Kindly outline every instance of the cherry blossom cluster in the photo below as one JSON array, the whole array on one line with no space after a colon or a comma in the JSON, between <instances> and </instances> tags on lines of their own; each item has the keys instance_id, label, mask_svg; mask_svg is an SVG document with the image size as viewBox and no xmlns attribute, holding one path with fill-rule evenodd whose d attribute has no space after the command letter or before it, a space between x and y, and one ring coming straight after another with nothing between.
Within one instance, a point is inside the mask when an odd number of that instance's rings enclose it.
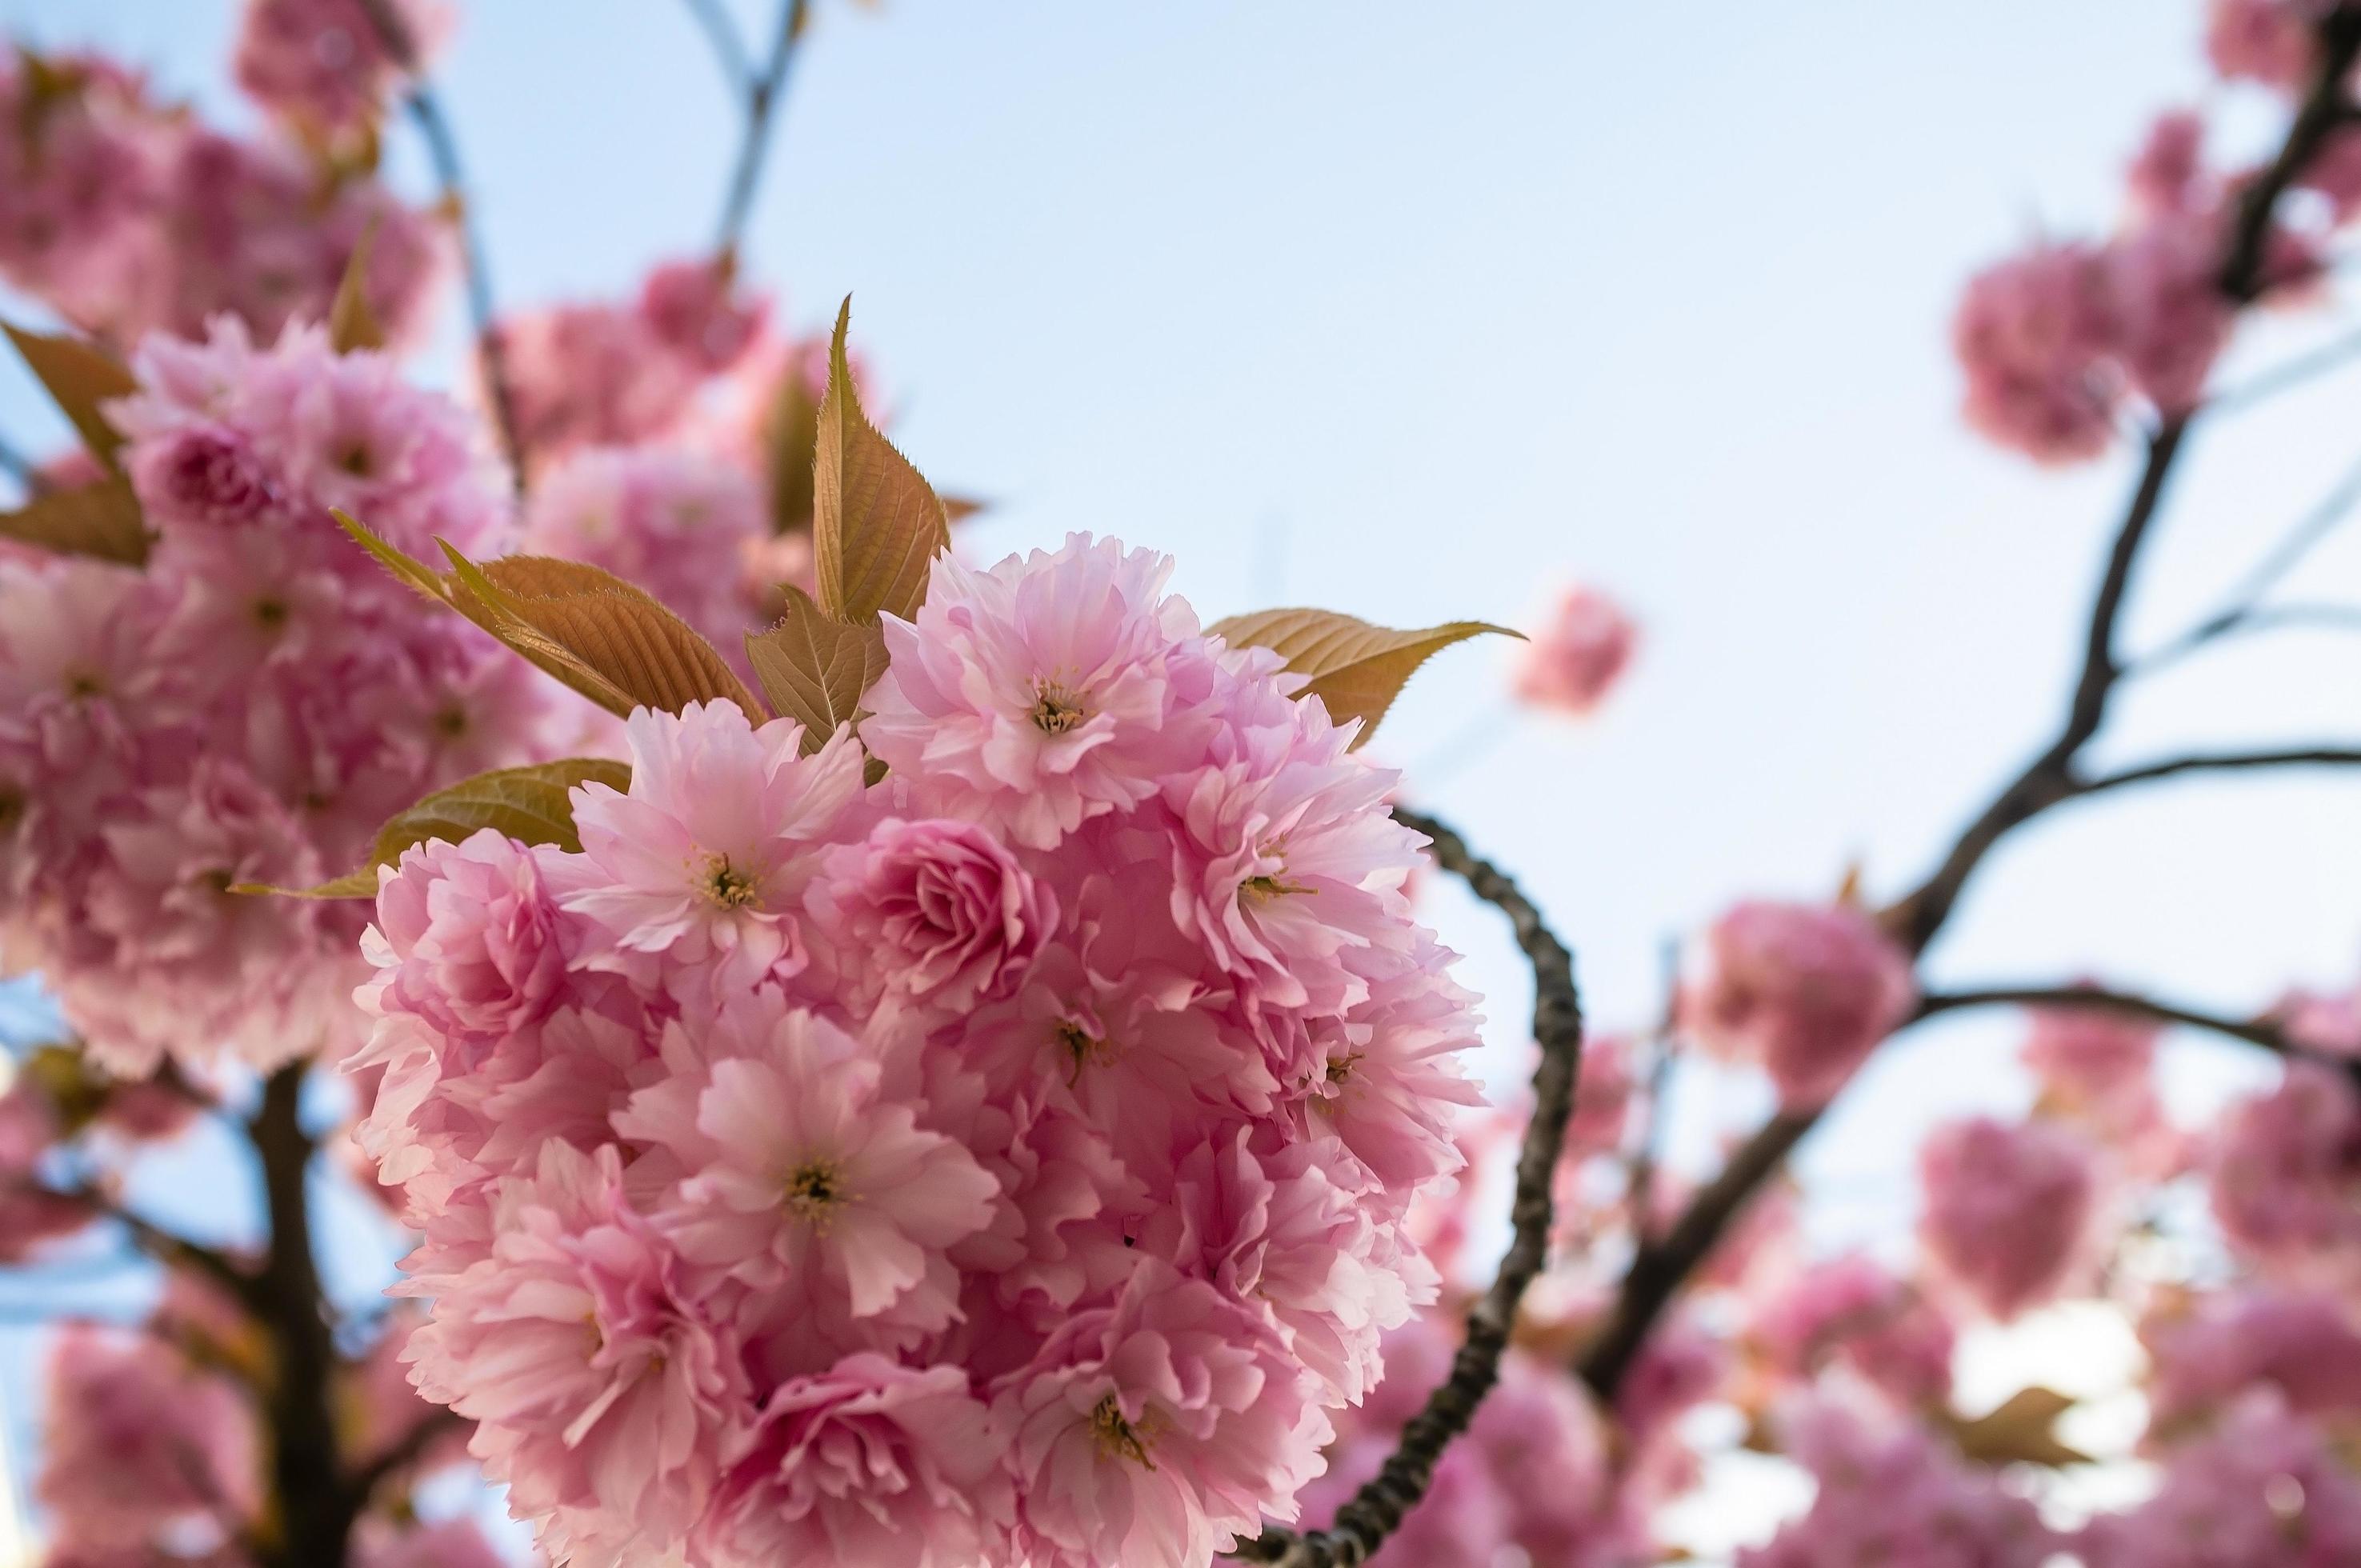
<instances>
[{"instance_id":1,"label":"cherry blossom cluster","mask_svg":"<svg viewBox=\"0 0 2361 1568\"><path fill-rule=\"evenodd\" d=\"M577 789L577 853L482 834L412 850L381 884L365 1003L379 1023L355 1068L375 1082L362 1138L424 1236L403 1288L433 1303L408 1352L421 1391L479 1422L473 1450L560 1562L902 1563L1200 1564L1268 1519L1290 1519L1339 1408L1363 1399L1378 1377L1380 1341L1435 1285L1405 1226L1415 1197L1459 1164L1447 1118L1475 1095L1455 1067L1477 1020L1400 893L1421 845L1385 808L1390 784L1263 651L1225 649L1165 587L1168 560L1084 536L980 572L940 558L916 620L885 620L889 663L858 729L822 738L716 703L631 716L630 790Z\"/></svg>"},{"instance_id":2,"label":"cherry blossom cluster","mask_svg":"<svg viewBox=\"0 0 2361 1568\"><path fill-rule=\"evenodd\" d=\"M1971 280L1953 322L1954 348L1966 377L1965 415L1987 438L2048 464L2091 459L2106 448L2127 404L2142 403L2167 416L2186 414L2202 400L2211 370L2230 339L2235 301L2221 286L2239 219L2241 193L2257 171L2211 168L2205 159L2206 122L2194 111L2174 110L2158 118L2127 170L2124 226L2104 240L2044 237ZM2297 178L2304 201L2284 203L2262 238L2255 287L2268 299L2295 301L2322 276L2327 239L2361 214L2361 128L2336 129ZM2293 94L2306 89L2314 71L2314 30L2325 5L2311 0L2222 0L2212 8L2207 49L2218 72Z\"/></svg>"},{"instance_id":3,"label":"cherry blossom cluster","mask_svg":"<svg viewBox=\"0 0 2361 1568\"><path fill-rule=\"evenodd\" d=\"M335 354L319 329L291 328L269 348L226 320L203 343L151 337L134 361L141 389L107 409L127 441L119 455L154 540L144 566L19 553L0 565L0 940L12 969L38 970L99 1060L126 1076L142 1076L170 1052L193 1064L224 1053L263 1067L356 1038L354 944L363 922L337 904L239 896L241 883L308 886L365 862L379 825L433 788L517 757L534 733L552 688L455 617L429 615L336 528L329 507L365 514L406 545L431 552L435 537L494 554L511 528L503 482L472 421L441 398L411 388L383 354Z\"/></svg>"},{"instance_id":4,"label":"cherry blossom cluster","mask_svg":"<svg viewBox=\"0 0 2361 1568\"><path fill-rule=\"evenodd\" d=\"M367 127L390 83L383 50L357 0L258 0L246 13L238 77L274 120L257 136L236 136L211 127L182 107L161 101L139 76L100 56L12 53L0 60L0 280L39 299L80 327L126 345L157 330L197 337L214 315L229 313L267 340L291 322L323 320L357 245L369 244L363 293L390 339L407 342L423 333L448 243L442 219L397 199L373 175L368 145L328 134Z\"/></svg>"}]
</instances>

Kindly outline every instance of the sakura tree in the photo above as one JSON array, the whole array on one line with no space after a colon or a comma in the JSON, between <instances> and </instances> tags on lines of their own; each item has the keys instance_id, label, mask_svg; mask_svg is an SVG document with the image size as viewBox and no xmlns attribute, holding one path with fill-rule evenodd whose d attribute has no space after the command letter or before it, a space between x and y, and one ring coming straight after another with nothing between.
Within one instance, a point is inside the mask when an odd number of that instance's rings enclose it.
<instances>
[{"instance_id":1,"label":"sakura tree","mask_svg":"<svg viewBox=\"0 0 2361 1568\"><path fill-rule=\"evenodd\" d=\"M2259 162L2217 163L2207 115L2166 114L2137 149L2117 233L2036 242L1970 280L1953 325L1970 426L2039 464L2078 464L2136 439L2145 466L2115 528L2055 730L1914 882L1736 896L1687 939L1654 1020L1587 1039L1572 954L1510 875L1360 749L1425 662L1500 628L1465 619L1400 631L1320 609L1200 619L1159 549L1088 532L985 562L953 533L968 512L887 440L850 320L798 334L741 254L780 99L815 16L792 0L752 48L720 5L689 4L744 115L715 240L613 300L502 306L431 71L459 17L430 0L247 0L233 69L264 127L216 130L114 60L17 49L0 75L0 280L29 313L8 334L79 440L51 455L0 448L21 495L0 539L0 955L43 988L65 1030L16 1056L0 1097L0 1266L59 1302L33 1488L55 1568L499 1563L492 1508L548 1563L1196 1568L1214 1561L1606 1568L1676 1560L1675 1512L1718 1502L1715 1464L1740 1450L1779 1457L1809 1495L1737 1558L1753 1567L2361 1563L2361 996L2299 992L2224 1017L2080 972L1947 990L1926 967L1993 850L2053 808L2184 775L2361 764L2361 741L2092 762L2129 687L2224 641L2356 614L2275 594L2345 508L2302 518L2208 618L2145 655L2121 631L2145 549L2202 427L2329 361L2224 388L2214 369L2247 315L2333 298L2341 234L2361 208L2361 3L2214 0L2211 65L2268 106L2274 141ZM1814 1252L1787 1163L1876 1055L1918 1023L1975 1008L2020 1012L2032 1111L1954 1118L1916 1150L1916 1231L1891 1254ZM2137 1433L2086 1453L2073 1398L2034 1382L1982 1409L1960 1398L1961 1341L2070 1301L2138 1325ZM1493 1107L1468 1068L1483 1019L1416 897L1440 872L1502 916L1534 981L1531 1092ZM1516 650L1515 696L1552 722L1613 702L1642 632L1609 593L1569 588ZM241 1149L262 1196L254 1245L165 1225L133 1197L137 1174L200 1134ZM2278 1080L2192 1126L2167 1113L2155 1057L2168 1027L2271 1058ZM1667 1157L1676 1090L1716 1080L1764 1085L1773 1111L1702 1172ZM401 1237L400 1277L356 1303L324 1263L338 1227ZM475 351L468 387L432 390L413 361L455 279ZM380 174L385 141L421 143L441 190L407 201ZM131 1314L77 1310L72 1286L129 1271L150 1286Z\"/></svg>"}]
</instances>

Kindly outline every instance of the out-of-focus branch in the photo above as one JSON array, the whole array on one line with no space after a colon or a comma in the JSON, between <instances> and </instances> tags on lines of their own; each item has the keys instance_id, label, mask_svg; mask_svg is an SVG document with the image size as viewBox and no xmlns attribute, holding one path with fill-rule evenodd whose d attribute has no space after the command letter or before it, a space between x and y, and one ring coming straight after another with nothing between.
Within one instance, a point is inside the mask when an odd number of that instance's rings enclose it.
<instances>
[{"instance_id":1,"label":"out-of-focus branch","mask_svg":"<svg viewBox=\"0 0 2361 1568\"><path fill-rule=\"evenodd\" d=\"M1396 818L1431 839L1433 858L1508 916L1534 971L1536 996L1533 1030L1542 1056L1533 1079L1534 1111L1520 1152L1512 1208L1513 1240L1494 1280L1469 1315L1466 1339L1444 1384L1433 1391L1377 1475L1345 1505L1329 1529L1304 1532L1272 1530L1237 1549L1240 1559L1293 1568L1349 1568L1366 1562L1425 1494L1435 1464L1450 1442L1465 1430L1480 1400L1496 1381L1521 1299L1544 1262L1553 1212L1553 1182L1574 1103L1582 1039L1582 1020L1572 955L1551 931L1540 912L1506 874L1476 855L1455 831L1433 818L1397 807Z\"/></svg>"},{"instance_id":2,"label":"out-of-focus branch","mask_svg":"<svg viewBox=\"0 0 2361 1568\"><path fill-rule=\"evenodd\" d=\"M734 265L744 234L779 109L784 102L795 57L807 20L808 0L781 0L776 29L762 72L744 75L745 125L740 148L730 177L715 242L716 258L725 265Z\"/></svg>"},{"instance_id":3,"label":"out-of-focus branch","mask_svg":"<svg viewBox=\"0 0 2361 1568\"><path fill-rule=\"evenodd\" d=\"M720 0L686 0L687 7L710 43L724 75L728 78L734 92L742 94L750 90L753 78L753 68L737 27Z\"/></svg>"},{"instance_id":4,"label":"out-of-focus branch","mask_svg":"<svg viewBox=\"0 0 2361 1568\"><path fill-rule=\"evenodd\" d=\"M348 1485L357 1502L365 1505L383 1482L418 1461L437 1440L464 1431L470 1423L447 1407L436 1406L428 1410L401 1439L380 1454L356 1469Z\"/></svg>"},{"instance_id":5,"label":"out-of-focus branch","mask_svg":"<svg viewBox=\"0 0 2361 1568\"><path fill-rule=\"evenodd\" d=\"M2250 379L2210 398L2204 408L2209 416L2240 411L2340 368L2361 357L2361 330L2342 334L2317 347L2262 371Z\"/></svg>"},{"instance_id":6,"label":"out-of-focus branch","mask_svg":"<svg viewBox=\"0 0 2361 1568\"><path fill-rule=\"evenodd\" d=\"M2266 770L2300 767L2361 766L2361 748L2325 746L2228 753L2191 754L2160 761L2079 782L2074 793L2083 796L2191 773Z\"/></svg>"},{"instance_id":7,"label":"out-of-focus branch","mask_svg":"<svg viewBox=\"0 0 2361 1568\"><path fill-rule=\"evenodd\" d=\"M251 1302L257 1285L256 1277L242 1269L225 1254L186 1239L134 1212L105 1193L89 1186L58 1187L30 1181L17 1184L17 1190L26 1196L53 1199L88 1210L93 1221L115 1223L142 1254L168 1266L186 1266L210 1278L242 1302Z\"/></svg>"},{"instance_id":8,"label":"out-of-focus branch","mask_svg":"<svg viewBox=\"0 0 2361 1568\"><path fill-rule=\"evenodd\" d=\"M2361 607L2327 603L2287 603L2223 612L2135 661L2126 674L2140 676L2150 675L2179 662L2204 647L2231 638L2255 636L2283 630L2361 631Z\"/></svg>"},{"instance_id":9,"label":"out-of-focus branch","mask_svg":"<svg viewBox=\"0 0 2361 1568\"><path fill-rule=\"evenodd\" d=\"M359 0L388 52L410 80L403 102L428 149L445 205L449 209L459 242L466 295L495 429L519 494L527 481L527 455L522 446L504 344L495 319L494 297L487 256L467 189L456 136L423 67L415 39L390 0Z\"/></svg>"},{"instance_id":10,"label":"out-of-focus branch","mask_svg":"<svg viewBox=\"0 0 2361 1568\"><path fill-rule=\"evenodd\" d=\"M2114 1013L2163 1024L2190 1026L2255 1045L2278 1055L2301 1057L2311 1053L2289 1036L2281 1024L2268 1015L2246 1019L2224 1017L2142 995L2077 984L2056 986L1999 986L1923 995L1912 1022L1962 1010L1990 1006L2091 1010Z\"/></svg>"},{"instance_id":11,"label":"out-of-focus branch","mask_svg":"<svg viewBox=\"0 0 2361 1568\"><path fill-rule=\"evenodd\" d=\"M2165 416L2148 438L2143 470L2118 529L2087 622L2082 660L2059 733L1965 828L1931 875L1880 914L1881 924L1909 954L1921 954L1946 925L1971 877L2008 833L2052 806L2089 791L2074 769L2081 750L2098 734L2124 669L2115 653L2117 626L2139 554L2188 433L2191 415ZM1735 1152L1718 1178L1697 1194L1662 1242L1639 1247L1604 1325L1580 1361L1581 1375L1602 1398L1611 1399L1661 1314L1758 1188L1771 1178L1817 1122L1824 1107L1779 1112ZM2218 287L2236 305L2250 303L2263 292L2268 236L2275 205L2349 111L2345 84L2361 52L2361 2L2341 0L2319 24L2317 69L2276 158L2243 189L2225 249Z\"/></svg>"}]
</instances>

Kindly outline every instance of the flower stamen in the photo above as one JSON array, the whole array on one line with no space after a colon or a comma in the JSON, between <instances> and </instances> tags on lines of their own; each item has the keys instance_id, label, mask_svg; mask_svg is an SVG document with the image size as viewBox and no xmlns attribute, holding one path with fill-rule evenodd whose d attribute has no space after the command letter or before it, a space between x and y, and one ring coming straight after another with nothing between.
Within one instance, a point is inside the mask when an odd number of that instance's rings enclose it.
<instances>
[{"instance_id":1,"label":"flower stamen","mask_svg":"<svg viewBox=\"0 0 2361 1568\"><path fill-rule=\"evenodd\" d=\"M759 903L760 888L755 879L734 868L726 852L708 855L700 878L700 890L709 901L725 909L736 909Z\"/></svg>"},{"instance_id":2,"label":"flower stamen","mask_svg":"<svg viewBox=\"0 0 2361 1568\"><path fill-rule=\"evenodd\" d=\"M1092 1411L1090 1421L1093 1436L1102 1453L1153 1471L1155 1467L1148 1452L1151 1436L1134 1427L1123 1415L1115 1395L1111 1392L1101 1398Z\"/></svg>"}]
</instances>

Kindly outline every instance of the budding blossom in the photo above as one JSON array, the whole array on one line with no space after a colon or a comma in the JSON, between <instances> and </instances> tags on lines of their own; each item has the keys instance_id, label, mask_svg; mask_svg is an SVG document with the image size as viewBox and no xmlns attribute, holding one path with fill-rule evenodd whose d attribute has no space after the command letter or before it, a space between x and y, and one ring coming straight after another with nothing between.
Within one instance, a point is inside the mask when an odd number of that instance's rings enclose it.
<instances>
[{"instance_id":1,"label":"budding blossom","mask_svg":"<svg viewBox=\"0 0 2361 1568\"><path fill-rule=\"evenodd\" d=\"M1421 843L1384 810L1391 777L1357 758L1318 705L1290 698L1268 652L1225 650L1162 587L1169 562L1084 537L981 572L940 559L917 619L885 622L892 667L865 698L873 716L807 753L799 727L715 702L630 719L631 787L575 792L581 850L523 847L493 834L413 849L382 883L363 1001L377 1032L351 1064L374 1100L359 1135L423 1238L404 1288L431 1303L404 1352L421 1392L479 1423L471 1447L556 1562L674 1561L728 1568L818 1557L892 1565L1195 1568L1293 1508L1330 1433L1330 1413L1374 1387L1379 1340L1436 1289L1409 1229L1413 1204L1458 1163L1446 1113L1474 1095L1455 1068L1477 1020L1400 890ZM866 784L862 741L891 771Z\"/></svg>"},{"instance_id":2,"label":"budding blossom","mask_svg":"<svg viewBox=\"0 0 2361 1568\"><path fill-rule=\"evenodd\" d=\"M2089 1257L2100 1193L2092 1150L2080 1137L2054 1123L2030 1122L2013 1124L1978 1116L1941 1126L1929 1135L1919 1152L1924 1203L1917 1233L1929 1261L1949 1283L1994 1319L2008 1320L2059 1295Z\"/></svg>"},{"instance_id":3,"label":"budding blossom","mask_svg":"<svg viewBox=\"0 0 2361 1568\"><path fill-rule=\"evenodd\" d=\"M1916 998L1909 960L1866 913L1843 905L1810 905L1755 901L1738 905L1711 927L1696 951L1679 998L1679 1019L1707 1047L1724 1058L1759 1065L1768 1072L1788 1108L1806 1108L1827 1102L1883 1039L1902 1023Z\"/></svg>"},{"instance_id":4,"label":"budding blossom","mask_svg":"<svg viewBox=\"0 0 2361 1568\"><path fill-rule=\"evenodd\" d=\"M1637 628L1621 607L1597 590L1578 586L1566 590L1556 602L1548 620L1521 651L1512 688L1520 700L1579 718L1594 711L1612 690L1631 661L1637 641Z\"/></svg>"},{"instance_id":5,"label":"budding blossom","mask_svg":"<svg viewBox=\"0 0 2361 1568\"><path fill-rule=\"evenodd\" d=\"M437 785L509 760L540 720L545 686L460 620L430 613L343 534L326 510L343 506L413 552L445 537L473 554L499 554L507 529L499 476L456 408L405 386L382 354L334 355L319 331L293 329L266 350L227 321L203 344L151 339L134 361L141 389L108 411L128 440L121 455L155 541L143 568L60 558L0 564L0 948L11 969L38 969L100 1064L125 1076L144 1076L169 1051L192 1063L224 1051L262 1067L350 1038L351 946L362 923L335 904L247 897L228 891L246 883L306 887L361 863L380 823Z\"/></svg>"}]
</instances>

